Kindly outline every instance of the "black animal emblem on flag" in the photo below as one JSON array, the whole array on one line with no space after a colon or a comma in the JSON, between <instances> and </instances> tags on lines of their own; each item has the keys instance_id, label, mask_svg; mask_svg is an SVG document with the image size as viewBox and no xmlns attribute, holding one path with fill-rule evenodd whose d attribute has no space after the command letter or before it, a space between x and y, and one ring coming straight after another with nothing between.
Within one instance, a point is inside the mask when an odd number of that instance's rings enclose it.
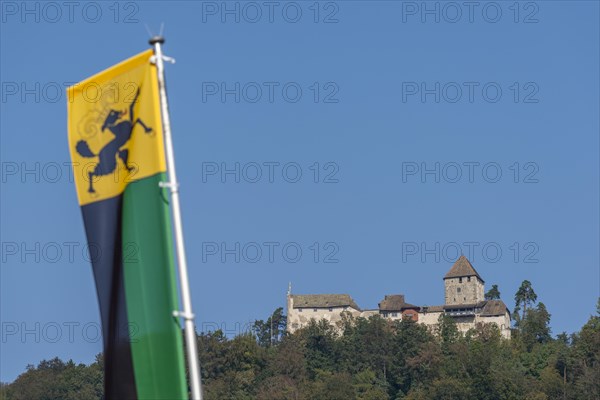
<instances>
[{"instance_id":1,"label":"black animal emblem on flag","mask_svg":"<svg viewBox=\"0 0 600 400\"><path fill-rule=\"evenodd\" d=\"M138 124L144 128L146 134L153 132L151 127L146 126L142 120L134 117L134 107L140 92L139 87L129 108L129 119L123 119L127 114L127 110L121 111L110 109L100 131L101 135L107 128L115 137L109 142L101 148L98 154L94 154L85 140L81 140L76 143L76 151L83 157L89 158L98 157L99 162L96 165L93 171L88 172L89 184L88 192L93 194L96 193L93 186L93 178L109 175L117 169L117 157L121 159L128 172L132 172L136 168L128 164L128 149L124 148L132 135L134 127Z\"/></svg>"}]
</instances>

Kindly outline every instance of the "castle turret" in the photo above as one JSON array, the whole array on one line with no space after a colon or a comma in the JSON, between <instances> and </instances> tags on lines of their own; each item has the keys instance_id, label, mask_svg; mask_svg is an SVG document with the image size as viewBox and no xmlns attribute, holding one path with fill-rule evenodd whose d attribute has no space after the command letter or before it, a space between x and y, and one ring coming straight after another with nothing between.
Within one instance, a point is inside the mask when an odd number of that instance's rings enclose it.
<instances>
[{"instance_id":1,"label":"castle turret","mask_svg":"<svg viewBox=\"0 0 600 400\"><path fill-rule=\"evenodd\" d=\"M292 286L292 285L291 281L290 283L289 281L286 297L286 302L287 306L286 315L289 315L291 311L292 313L293 307Z\"/></svg>"},{"instance_id":2,"label":"castle turret","mask_svg":"<svg viewBox=\"0 0 600 400\"><path fill-rule=\"evenodd\" d=\"M445 305L475 304L484 300L484 281L465 256L461 255L444 277L445 291Z\"/></svg>"}]
</instances>

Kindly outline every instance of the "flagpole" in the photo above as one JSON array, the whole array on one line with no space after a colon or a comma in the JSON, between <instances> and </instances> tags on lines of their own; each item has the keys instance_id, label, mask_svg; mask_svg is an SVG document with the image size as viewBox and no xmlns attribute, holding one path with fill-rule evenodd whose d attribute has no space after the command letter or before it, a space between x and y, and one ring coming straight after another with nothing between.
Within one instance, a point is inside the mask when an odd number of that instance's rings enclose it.
<instances>
[{"instance_id":1,"label":"flagpole","mask_svg":"<svg viewBox=\"0 0 600 400\"><path fill-rule=\"evenodd\" d=\"M200 369L197 350L197 341L194 323L194 316L192 309L186 258L183 237L178 187L174 158L174 153L170 125L170 121L166 91L164 68L164 61L166 57L163 55L161 46L165 41L162 36L153 36L148 43L154 47L154 62L157 68L161 111L166 152L166 158L168 170L168 182L165 186L170 187L173 220L178 266L181 290L182 312L174 312L175 316L184 318L185 324L185 336L192 400L202 400L202 393L200 375Z\"/></svg>"}]
</instances>

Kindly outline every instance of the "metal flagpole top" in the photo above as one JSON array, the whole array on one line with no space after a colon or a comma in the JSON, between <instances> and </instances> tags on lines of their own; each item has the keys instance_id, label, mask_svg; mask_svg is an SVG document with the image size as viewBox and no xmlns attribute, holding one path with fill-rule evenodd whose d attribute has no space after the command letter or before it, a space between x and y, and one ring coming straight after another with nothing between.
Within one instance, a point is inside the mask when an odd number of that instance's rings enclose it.
<instances>
[{"instance_id":1,"label":"metal flagpole top","mask_svg":"<svg viewBox=\"0 0 600 400\"><path fill-rule=\"evenodd\" d=\"M159 35L155 35L149 39L149 43L152 47L153 46L157 43L163 44L165 43L165 39L164 37Z\"/></svg>"}]
</instances>

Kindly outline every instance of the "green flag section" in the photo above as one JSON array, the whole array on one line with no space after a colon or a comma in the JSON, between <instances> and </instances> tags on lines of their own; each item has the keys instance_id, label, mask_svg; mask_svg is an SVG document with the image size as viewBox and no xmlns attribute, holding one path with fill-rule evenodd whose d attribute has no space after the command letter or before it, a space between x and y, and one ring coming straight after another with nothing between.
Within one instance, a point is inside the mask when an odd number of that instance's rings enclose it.
<instances>
[{"instance_id":1,"label":"green flag section","mask_svg":"<svg viewBox=\"0 0 600 400\"><path fill-rule=\"evenodd\" d=\"M184 378L185 374L181 330L172 312L177 309L176 283L174 277L172 248L164 244L169 243L171 236L170 218L167 205L167 190L159 188L159 182L168 180L163 172L154 176L128 184L123 197L122 230L122 241L124 249L129 246L130 254L124 254L124 275L127 310L134 331L131 347L138 395L138 399L180 399L187 398L187 389Z\"/></svg>"},{"instance_id":2,"label":"green flag section","mask_svg":"<svg viewBox=\"0 0 600 400\"><path fill-rule=\"evenodd\" d=\"M77 194L82 213L90 252L102 323L105 371L105 400L188 400L181 327L173 312L179 310L177 293L167 190L160 187L159 183L167 180L156 68L150 61L153 51L146 51L69 88L68 100L69 149L72 157Z\"/></svg>"}]
</instances>

